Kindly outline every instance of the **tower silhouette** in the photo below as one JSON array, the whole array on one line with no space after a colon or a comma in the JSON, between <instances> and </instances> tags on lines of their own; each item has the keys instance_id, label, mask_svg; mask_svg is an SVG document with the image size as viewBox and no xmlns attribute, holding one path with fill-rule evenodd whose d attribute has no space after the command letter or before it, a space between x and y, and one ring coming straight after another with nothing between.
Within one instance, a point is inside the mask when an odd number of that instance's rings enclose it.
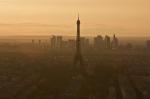
<instances>
[{"instance_id":1,"label":"tower silhouette","mask_svg":"<svg viewBox=\"0 0 150 99\"><path fill-rule=\"evenodd\" d=\"M74 70L77 75L81 74L82 75L86 74L85 73L84 62L81 52L81 46L80 33L80 21L79 16L78 14L77 24L77 28L76 41L76 50L74 60Z\"/></svg>"}]
</instances>

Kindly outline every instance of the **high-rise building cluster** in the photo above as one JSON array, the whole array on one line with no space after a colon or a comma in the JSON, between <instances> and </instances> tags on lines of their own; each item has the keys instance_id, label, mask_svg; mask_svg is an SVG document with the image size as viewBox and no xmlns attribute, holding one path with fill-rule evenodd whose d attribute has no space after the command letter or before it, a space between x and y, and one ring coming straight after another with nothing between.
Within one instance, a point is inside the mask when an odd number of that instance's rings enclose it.
<instances>
[{"instance_id":1,"label":"high-rise building cluster","mask_svg":"<svg viewBox=\"0 0 150 99\"><path fill-rule=\"evenodd\" d=\"M76 40L74 39L63 40L63 37L61 36L52 36L50 40L51 44L51 48L75 48L76 44ZM90 46L90 44L89 39L85 38L86 37L81 37L80 41L81 39L81 47L86 48Z\"/></svg>"},{"instance_id":2,"label":"high-rise building cluster","mask_svg":"<svg viewBox=\"0 0 150 99\"><path fill-rule=\"evenodd\" d=\"M117 49L119 46L119 42L118 38L114 35L112 39L111 38L111 37L107 35L104 37L103 37L100 35L97 36L92 39L94 39L93 43L91 42L89 38L83 37L80 38L81 46L83 48L87 48L94 47L96 49ZM75 48L76 46L76 40L74 39L63 40L63 37L61 36L52 36L50 40L51 44L51 48Z\"/></svg>"},{"instance_id":3,"label":"high-rise building cluster","mask_svg":"<svg viewBox=\"0 0 150 99\"><path fill-rule=\"evenodd\" d=\"M63 36L52 36L51 41L51 48L61 48L62 46L62 40L63 42L62 37Z\"/></svg>"},{"instance_id":4,"label":"high-rise building cluster","mask_svg":"<svg viewBox=\"0 0 150 99\"><path fill-rule=\"evenodd\" d=\"M114 35L112 41L111 39L107 34L104 38L100 35L98 35L98 36L94 38L94 48L99 49L117 49L119 46L119 42L118 38Z\"/></svg>"}]
</instances>

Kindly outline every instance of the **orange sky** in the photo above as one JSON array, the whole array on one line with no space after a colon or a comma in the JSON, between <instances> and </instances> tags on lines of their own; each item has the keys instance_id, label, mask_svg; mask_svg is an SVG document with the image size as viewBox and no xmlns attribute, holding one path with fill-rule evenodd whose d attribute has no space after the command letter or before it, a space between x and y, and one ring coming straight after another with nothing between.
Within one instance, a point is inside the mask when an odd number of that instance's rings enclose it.
<instances>
[{"instance_id":1,"label":"orange sky","mask_svg":"<svg viewBox=\"0 0 150 99\"><path fill-rule=\"evenodd\" d=\"M111 35L115 33L120 36L150 36L150 8L149 3L150 5L150 0L0 0L0 35L49 35L53 34L66 35L74 35L76 32L76 20L78 11L80 13L81 25L81 29L82 35L111 34Z\"/></svg>"}]
</instances>

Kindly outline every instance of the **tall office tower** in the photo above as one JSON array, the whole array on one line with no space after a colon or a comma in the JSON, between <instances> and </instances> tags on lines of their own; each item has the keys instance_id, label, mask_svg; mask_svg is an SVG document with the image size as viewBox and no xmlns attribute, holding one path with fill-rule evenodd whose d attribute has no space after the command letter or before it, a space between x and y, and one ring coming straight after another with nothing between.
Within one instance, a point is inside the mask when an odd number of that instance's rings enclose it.
<instances>
[{"instance_id":1,"label":"tall office tower","mask_svg":"<svg viewBox=\"0 0 150 99\"><path fill-rule=\"evenodd\" d=\"M39 44L41 44L41 40L39 40Z\"/></svg>"},{"instance_id":2,"label":"tall office tower","mask_svg":"<svg viewBox=\"0 0 150 99\"><path fill-rule=\"evenodd\" d=\"M51 41L51 48L56 48L56 43L57 41L56 36L52 36Z\"/></svg>"},{"instance_id":3,"label":"tall office tower","mask_svg":"<svg viewBox=\"0 0 150 99\"><path fill-rule=\"evenodd\" d=\"M110 37L106 35L105 38L105 47L106 49L110 49L111 48L111 44Z\"/></svg>"},{"instance_id":4,"label":"tall office tower","mask_svg":"<svg viewBox=\"0 0 150 99\"><path fill-rule=\"evenodd\" d=\"M76 51L74 59L74 69L73 69L77 75L80 74L84 75L85 71L83 59L81 52L81 48L80 35L80 20L78 15L77 25L77 29L76 42Z\"/></svg>"},{"instance_id":5,"label":"tall office tower","mask_svg":"<svg viewBox=\"0 0 150 99\"><path fill-rule=\"evenodd\" d=\"M98 36L94 38L94 48L99 49L105 48L104 47L104 41L102 36L100 35L98 35Z\"/></svg>"},{"instance_id":6,"label":"tall office tower","mask_svg":"<svg viewBox=\"0 0 150 99\"><path fill-rule=\"evenodd\" d=\"M35 41L36 40L32 39L32 43L35 43Z\"/></svg>"},{"instance_id":7,"label":"tall office tower","mask_svg":"<svg viewBox=\"0 0 150 99\"><path fill-rule=\"evenodd\" d=\"M57 48L61 48L62 46L62 36L57 36L57 40L56 45Z\"/></svg>"},{"instance_id":8,"label":"tall office tower","mask_svg":"<svg viewBox=\"0 0 150 99\"><path fill-rule=\"evenodd\" d=\"M119 42L114 33L113 39L111 45L112 49L117 49L119 45Z\"/></svg>"}]
</instances>

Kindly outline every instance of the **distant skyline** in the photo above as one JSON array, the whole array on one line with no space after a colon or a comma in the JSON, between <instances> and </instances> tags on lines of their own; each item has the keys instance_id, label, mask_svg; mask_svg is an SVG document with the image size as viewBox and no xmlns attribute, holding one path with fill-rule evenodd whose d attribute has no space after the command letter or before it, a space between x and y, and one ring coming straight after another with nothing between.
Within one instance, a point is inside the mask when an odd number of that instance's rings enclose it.
<instances>
[{"instance_id":1,"label":"distant skyline","mask_svg":"<svg viewBox=\"0 0 150 99\"><path fill-rule=\"evenodd\" d=\"M104 35L106 34L111 35L115 34L121 36L137 36L141 37L146 36L150 36L150 8L149 3L150 5L150 0L0 0L0 36L27 35L54 35L52 34L61 35L70 35L72 36L76 34L76 22L78 14L79 12L80 14L81 26L81 35L88 36L93 36L99 34Z\"/></svg>"}]
</instances>

